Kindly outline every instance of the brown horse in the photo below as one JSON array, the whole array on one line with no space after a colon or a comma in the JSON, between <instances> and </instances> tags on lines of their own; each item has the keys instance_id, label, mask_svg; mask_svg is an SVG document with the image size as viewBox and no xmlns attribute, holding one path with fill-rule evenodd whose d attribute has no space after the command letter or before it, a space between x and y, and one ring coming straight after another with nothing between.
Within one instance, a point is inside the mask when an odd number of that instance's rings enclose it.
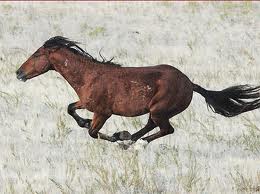
<instances>
[{"instance_id":1,"label":"brown horse","mask_svg":"<svg viewBox=\"0 0 260 194\"><path fill-rule=\"evenodd\" d=\"M230 87L221 91L213 91L207 90L191 82L187 76L174 67L167 65L160 65L148 67L123 67L110 61L98 61L78 46L77 43L66 38L58 36L48 40L18 69L16 73L19 80L25 81L51 70L59 72L69 83L74 89L80 100L68 106L68 112L76 121L80 127L88 128L90 136L94 138L99 138L114 142L118 140L124 140L129 139L136 141L150 131L158 126L160 131L142 139L149 142L166 135L173 133L175 129L169 124L169 119L185 110L189 105L192 99L193 91L200 93L206 99L206 103L210 106L213 111L227 117L231 117L260 107L260 86L256 87L251 87L247 85L242 85ZM126 131L122 131L109 136L99 132L105 122L112 114L130 117L146 114L149 113L149 119L145 127L132 135ZM93 119L82 119L76 112L77 109L86 109L94 113Z\"/></svg>"}]
</instances>

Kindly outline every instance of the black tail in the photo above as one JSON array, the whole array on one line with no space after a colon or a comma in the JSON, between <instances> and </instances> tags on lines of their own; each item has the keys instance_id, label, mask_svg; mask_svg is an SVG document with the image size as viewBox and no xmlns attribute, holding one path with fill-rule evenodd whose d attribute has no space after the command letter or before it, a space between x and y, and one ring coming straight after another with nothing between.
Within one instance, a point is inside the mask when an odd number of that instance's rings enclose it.
<instances>
[{"instance_id":1,"label":"black tail","mask_svg":"<svg viewBox=\"0 0 260 194\"><path fill-rule=\"evenodd\" d=\"M193 84L193 90L196 92L200 93L205 99L207 104L214 112L222 115L228 117L232 117L240 114L244 112L250 111L255 109L260 108L260 86L254 87L247 85L240 85L227 88L221 91L211 91L207 90L196 84Z\"/></svg>"}]
</instances>

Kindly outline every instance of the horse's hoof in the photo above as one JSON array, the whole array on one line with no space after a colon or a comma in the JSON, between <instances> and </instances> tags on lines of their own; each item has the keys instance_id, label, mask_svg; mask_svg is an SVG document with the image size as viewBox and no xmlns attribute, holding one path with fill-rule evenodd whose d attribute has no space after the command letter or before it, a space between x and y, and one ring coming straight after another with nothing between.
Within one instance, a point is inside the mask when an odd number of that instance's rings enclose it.
<instances>
[{"instance_id":1,"label":"horse's hoof","mask_svg":"<svg viewBox=\"0 0 260 194\"><path fill-rule=\"evenodd\" d=\"M112 137L114 137L118 140L124 141L125 140L131 140L131 134L127 131L119 131L121 132L114 133Z\"/></svg>"},{"instance_id":2,"label":"horse's hoof","mask_svg":"<svg viewBox=\"0 0 260 194\"><path fill-rule=\"evenodd\" d=\"M90 129L91 124L91 120L89 119L82 119L82 118L77 121L77 122L80 127Z\"/></svg>"},{"instance_id":3,"label":"horse's hoof","mask_svg":"<svg viewBox=\"0 0 260 194\"><path fill-rule=\"evenodd\" d=\"M85 128L90 129L91 125L91 123L90 122L86 122L84 125Z\"/></svg>"}]
</instances>

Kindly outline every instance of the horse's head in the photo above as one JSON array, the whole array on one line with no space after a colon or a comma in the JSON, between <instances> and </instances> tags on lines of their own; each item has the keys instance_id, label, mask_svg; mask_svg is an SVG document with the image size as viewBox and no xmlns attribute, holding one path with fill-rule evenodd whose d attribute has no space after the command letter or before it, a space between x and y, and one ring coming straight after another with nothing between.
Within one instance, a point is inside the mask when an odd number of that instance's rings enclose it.
<instances>
[{"instance_id":1,"label":"horse's head","mask_svg":"<svg viewBox=\"0 0 260 194\"><path fill-rule=\"evenodd\" d=\"M27 61L22 64L20 68L16 71L17 79L22 80L20 81L25 81L32 78L42 74L48 71L49 70L53 69L52 65L49 60L49 54L50 52L48 48L44 48L42 45L32 56L29 57Z\"/></svg>"}]
</instances>

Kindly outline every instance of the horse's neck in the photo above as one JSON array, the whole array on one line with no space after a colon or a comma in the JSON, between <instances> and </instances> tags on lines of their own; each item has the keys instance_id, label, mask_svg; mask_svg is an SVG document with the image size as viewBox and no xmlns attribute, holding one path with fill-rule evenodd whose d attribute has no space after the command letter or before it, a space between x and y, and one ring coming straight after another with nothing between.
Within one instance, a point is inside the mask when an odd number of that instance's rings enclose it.
<instances>
[{"instance_id":1,"label":"horse's neck","mask_svg":"<svg viewBox=\"0 0 260 194\"><path fill-rule=\"evenodd\" d=\"M100 64L94 61L83 56L75 55L70 52L63 52L62 55L62 59L58 60L55 61L59 61L54 64L54 69L62 75L68 82L73 88L76 92L79 95L81 87L86 83L85 80L94 75L99 74L96 72L101 72L108 68L108 66Z\"/></svg>"},{"instance_id":2,"label":"horse's neck","mask_svg":"<svg viewBox=\"0 0 260 194\"><path fill-rule=\"evenodd\" d=\"M78 95L80 89L84 84L85 75L88 68L88 65L82 60L75 60L72 58L67 57L64 61L65 62L59 62L59 63L54 65L55 67L54 69L62 75L73 88L76 92Z\"/></svg>"}]
</instances>

